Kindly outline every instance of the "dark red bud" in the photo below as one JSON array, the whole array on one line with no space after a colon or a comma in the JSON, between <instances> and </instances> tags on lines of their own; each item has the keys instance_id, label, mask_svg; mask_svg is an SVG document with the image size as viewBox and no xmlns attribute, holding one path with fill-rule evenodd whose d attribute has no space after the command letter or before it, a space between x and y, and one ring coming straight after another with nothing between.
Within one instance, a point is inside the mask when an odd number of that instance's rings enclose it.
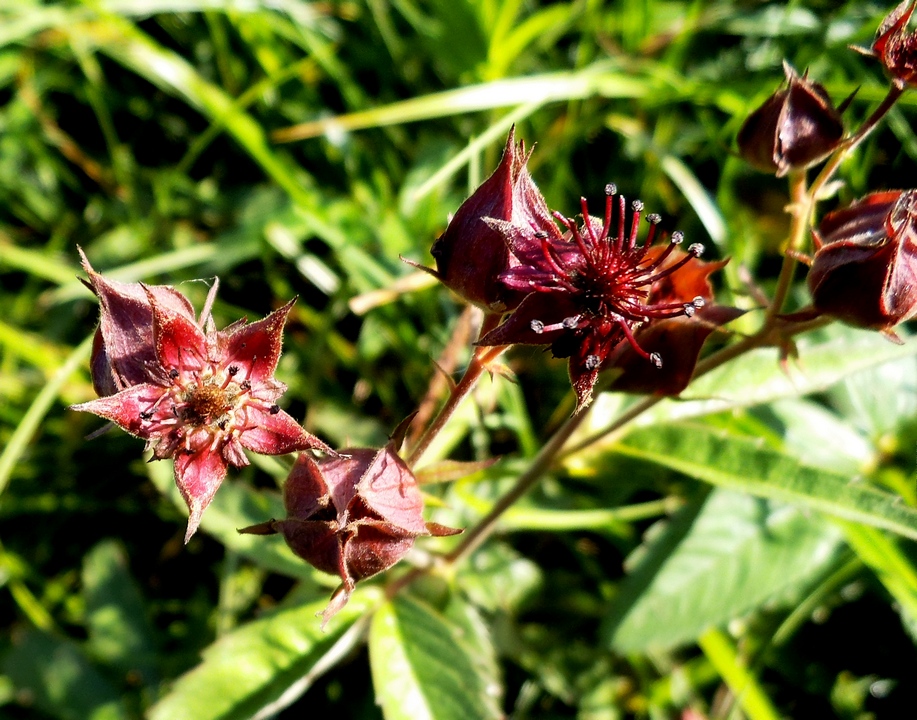
<instances>
[{"instance_id":1,"label":"dark red bud","mask_svg":"<svg viewBox=\"0 0 917 720\"><path fill-rule=\"evenodd\" d=\"M904 0L884 19L878 30L872 47L864 53L877 57L897 86L901 88L907 85L914 85L917 80L917 33L907 31L907 26L915 7L915 0Z\"/></svg>"},{"instance_id":2,"label":"dark red bud","mask_svg":"<svg viewBox=\"0 0 917 720\"><path fill-rule=\"evenodd\" d=\"M501 232L493 228L485 219L524 222L533 217L549 217L545 202L526 169L528 157L523 144L515 142L514 130L510 130L500 164L493 174L459 207L442 236L436 240L431 250L437 266L437 275L444 284L467 301L489 311L501 313L516 307L526 294L507 287L496 280L498 276L516 263Z\"/></svg>"},{"instance_id":3,"label":"dark red bud","mask_svg":"<svg viewBox=\"0 0 917 720\"><path fill-rule=\"evenodd\" d=\"M282 534L293 552L320 570L341 577L342 586L323 615L325 622L345 604L357 582L382 572L402 559L410 550L416 537L455 534L462 531L423 521L423 503L416 479L409 468L394 451L394 445L401 440L397 438L381 450L365 448L344 450L339 457L317 461L304 452L300 455L284 487L284 502L288 515L286 519L246 528L240 532L264 534L274 531Z\"/></svg>"},{"instance_id":4,"label":"dark red bud","mask_svg":"<svg viewBox=\"0 0 917 720\"><path fill-rule=\"evenodd\" d=\"M848 207L828 214L820 224L816 239L818 246L807 280L816 310L854 326L888 331L894 326L917 315L917 190L873 193L855 202Z\"/></svg>"},{"instance_id":5,"label":"dark red bud","mask_svg":"<svg viewBox=\"0 0 917 720\"><path fill-rule=\"evenodd\" d=\"M741 155L756 168L782 176L791 170L803 169L821 160L837 148L844 134L844 130L839 111L834 108L824 87L808 80L806 75L800 77L792 67L785 63L784 67L788 86L777 91L747 118L739 132L737 142Z\"/></svg>"}]
</instances>

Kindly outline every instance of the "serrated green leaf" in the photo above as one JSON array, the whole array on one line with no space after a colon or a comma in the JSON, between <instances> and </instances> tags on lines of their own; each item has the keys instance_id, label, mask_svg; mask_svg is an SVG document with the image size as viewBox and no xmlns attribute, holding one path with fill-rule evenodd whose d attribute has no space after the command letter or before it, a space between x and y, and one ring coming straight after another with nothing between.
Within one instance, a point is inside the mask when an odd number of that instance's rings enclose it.
<instances>
[{"instance_id":1,"label":"serrated green leaf","mask_svg":"<svg viewBox=\"0 0 917 720\"><path fill-rule=\"evenodd\" d=\"M285 608L243 626L216 641L205 650L201 664L178 679L167 695L149 710L148 720L249 720L267 708L276 711L306 690L311 682L341 657L334 655L336 643L379 598L375 588L361 588L354 593L349 602L328 624L326 632L321 630L318 616L328 603L323 601ZM347 639L354 644L359 641L359 633Z\"/></svg>"},{"instance_id":2,"label":"serrated green leaf","mask_svg":"<svg viewBox=\"0 0 917 720\"><path fill-rule=\"evenodd\" d=\"M398 597L380 607L373 619L368 638L374 688L386 720L457 720L497 718L503 717L492 689L491 678L482 677L481 666L474 661L473 644L466 640L463 628L430 608L406 597Z\"/></svg>"},{"instance_id":3,"label":"serrated green leaf","mask_svg":"<svg viewBox=\"0 0 917 720\"><path fill-rule=\"evenodd\" d=\"M771 415L779 423L785 451L805 464L845 474L854 474L873 464L876 460L876 451L867 438L848 422L823 406L808 400L787 399L773 403L762 409L762 414Z\"/></svg>"},{"instance_id":4,"label":"serrated green leaf","mask_svg":"<svg viewBox=\"0 0 917 720\"><path fill-rule=\"evenodd\" d=\"M689 507L643 550L643 557L634 572L630 574L612 604L604 629L605 641L620 652L645 652L651 649L668 649L696 640L707 628L721 626L786 592L803 588L833 563L842 536L834 526L818 516L808 517L793 507L729 491L715 490L698 511Z\"/></svg>"},{"instance_id":5,"label":"serrated green leaf","mask_svg":"<svg viewBox=\"0 0 917 720\"><path fill-rule=\"evenodd\" d=\"M119 542L111 540L97 544L84 560L83 581L89 631L88 649L94 656L119 669L125 677L138 675L144 685L150 686L156 682L154 639L140 591L128 570L125 550Z\"/></svg>"},{"instance_id":6,"label":"serrated green leaf","mask_svg":"<svg viewBox=\"0 0 917 720\"><path fill-rule=\"evenodd\" d=\"M754 405L786 397L796 397L823 390L856 373L888 362L917 354L917 341L912 340L902 345L892 343L878 333L837 325L810 337L802 337L798 343L798 360L790 360L786 368L780 365L778 348L768 348L750 352L720 367L695 381L681 397L682 401L698 400L707 403L718 403L725 409L724 403L728 403L729 407Z\"/></svg>"},{"instance_id":7,"label":"serrated green leaf","mask_svg":"<svg viewBox=\"0 0 917 720\"><path fill-rule=\"evenodd\" d=\"M20 692L27 693L35 707L52 717L64 720L125 720L127 715L115 687L95 669L81 648L74 643L39 631L28 631L15 639L11 652L7 655L4 670Z\"/></svg>"},{"instance_id":8,"label":"serrated green leaf","mask_svg":"<svg viewBox=\"0 0 917 720\"><path fill-rule=\"evenodd\" d=\"M840 517L887 529L917 540L917 510L903 504L898 496L882 491L859 480L842 474L803 465L788 455L765 448L755 439L735 435L699 424L678 423L634 431L613 448L616 452L658 464L711 484L743 491L756 496L789 502Z\"/></svg>"},{"instance_id":9,"label":"serrated green leaf","mask_svg":"<svg viewBox=\"0 0 917 720\"><path fill-rule=\"evenodd\" d=\"M852 422L869 434L874 440L890 432L895 432L903 421L912 420L917 414L917 358L909 357L857 373L832 390L831 398Z\"/></svg>"}]
</instances>

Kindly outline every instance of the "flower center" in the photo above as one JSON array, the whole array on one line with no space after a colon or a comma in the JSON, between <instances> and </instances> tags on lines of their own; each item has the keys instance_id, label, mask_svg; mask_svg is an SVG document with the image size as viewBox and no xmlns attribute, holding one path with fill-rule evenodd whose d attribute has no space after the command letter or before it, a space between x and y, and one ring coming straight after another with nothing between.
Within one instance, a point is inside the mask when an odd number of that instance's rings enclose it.
<instances>
[{"instance_id":1,"label":"flower center","mask_svg":"<svg viewBox=\"0 0 917 720\"><path fill-rule=\"evenodd\" d=\"M185 405L182 409L183 419L190 424L195 426L208 425L218 421L232 409L237 396L239 387L235 383L231 383L225 388L213 383L202 383L197 385L193 385L184 392L182 399Z\"/></svg>"}]
</instances>

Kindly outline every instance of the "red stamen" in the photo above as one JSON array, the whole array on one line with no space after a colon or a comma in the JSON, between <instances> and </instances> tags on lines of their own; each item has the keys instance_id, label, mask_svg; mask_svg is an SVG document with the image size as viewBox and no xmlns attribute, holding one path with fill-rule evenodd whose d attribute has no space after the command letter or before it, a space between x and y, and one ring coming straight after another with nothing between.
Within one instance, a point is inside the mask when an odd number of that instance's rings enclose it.
<instances>
[{"instance_id":1,"label":"red stamen","mask_svg":"<svg viewBox=\"0 0 917 720\"><path fill-rule=\"evenodd\" d=\"M639 227L639 222L644 206L642 202L636 199L632 204L633 214L631 225L631 231L628 240L628 249L633 250L636 245L636 243Z\"/></svg>"}]
</instances>

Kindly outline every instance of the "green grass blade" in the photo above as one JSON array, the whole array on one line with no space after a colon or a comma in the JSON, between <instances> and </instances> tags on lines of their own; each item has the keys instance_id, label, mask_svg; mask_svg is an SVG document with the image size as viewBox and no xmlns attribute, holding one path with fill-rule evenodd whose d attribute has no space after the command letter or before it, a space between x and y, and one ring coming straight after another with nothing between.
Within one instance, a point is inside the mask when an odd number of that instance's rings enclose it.
<instances>
[{"instance_id":1,"label":"green grass blade","mask_svg":"<svg viewBox=\"0 0 917 720\"><path fill-rule=\"evenodd\" d=\"M24 415L0 455L0 495L4 491L8 483L13 469L26 450L29 443L63 387L77 369L88 362L93 336L91 335L71 352L58 371L36 396L29 408Z\"/></svg>"},{"instance_id":2,"label":"green grass blade","mask_svg":"<svg viewBox=\"0 0 917 720\"><path fill-rule=\"evenodd\" d=\"M562 72L496 81L427 95L367 110L313 121L276 131L271 135L276 142L289 142L348 131L399 124L421 120L514 106L566 101L596 96L608 98L640 98L651 91L646 82L621 71L608 68L607 63L575 72Z\"/></svg>"}]
</instances>

